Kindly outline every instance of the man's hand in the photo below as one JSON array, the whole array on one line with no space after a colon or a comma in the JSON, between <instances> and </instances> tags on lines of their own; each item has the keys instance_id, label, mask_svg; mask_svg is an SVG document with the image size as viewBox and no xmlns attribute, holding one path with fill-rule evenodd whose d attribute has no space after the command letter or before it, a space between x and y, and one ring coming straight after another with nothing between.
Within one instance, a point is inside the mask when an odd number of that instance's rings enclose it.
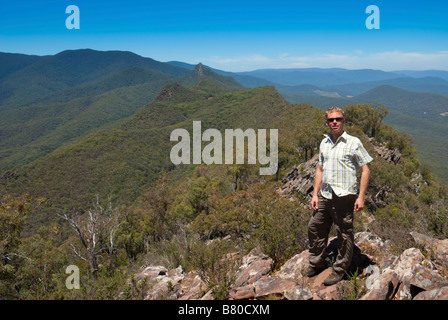
<instances>
[{"instance_id":1,"label":"man's hand","mask_svg":"<svg viewBox=\"0 0 448 320\"><path fill-rule=\"evenodd\" d=\"M317 210L318 208L318 197L317 195L313 195L312 199L310 203L311 206L313 210Z\"/></svg>"},{"instance_id":2,"label":"man's hand","mask_svg":"<svg viewBox=\"0 0 448 320\"><path fill-rule=\"evenodd\" d=\"M358 197L355 202L354 209L356 212L361 211L363 210L364 206L364 198L360 197Z\"/></svg>"},{"instance_id":3,"label":"man's hand","mask_svg":"<svg viewBox=\"0 0 448 320\"><path fill-rule=\"evenodd\" d=\"M355 211L359 211L363 210L364 206L364 196L367 188L370 172L369 168L368 168L367 164L361 167L361 174L360 189L358 197L356 201L355 202L354 209Z\"/></svg>"}]
</instances>

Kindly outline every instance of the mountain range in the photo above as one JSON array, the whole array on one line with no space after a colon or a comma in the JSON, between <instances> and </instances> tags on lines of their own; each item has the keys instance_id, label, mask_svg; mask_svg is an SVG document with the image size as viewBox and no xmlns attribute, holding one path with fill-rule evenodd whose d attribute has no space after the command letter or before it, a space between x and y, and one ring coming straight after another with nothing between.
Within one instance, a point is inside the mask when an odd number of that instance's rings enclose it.
<instances>
[{"instance_id":1,"label":"mountain range","mask_svg":"<svg viewBox=\"0 0 448 320\"><path fill-rule=\"evenodd\" d=\"M366 149L373 156L366 206L355 227L375 231L398 251L409 246L407 235L412 231L444 238L448 233L446 186L437 178L447 174L443 161L448 154L442 139L446 130L446 96L440 93L413 91L388 84L413 82L414 73L388 73L372 70L353 71L337 69L257 71L253 73L232 73L211 69L200 63L194 66L179 62L163 63L128 52L111 51L103 52L86 49L65 51L55 55L41 57L3 53L0 59L0 299L127 299L141 297L145 284L137 284L132 277L137 265L160 263L168 267L182 266L186 271L199 270L210 275L202 280L223 281L219 261L224 254L259 247L279 266L295 253L306 249L306 229L310 214L307 195L298 193L288 195L279 193L291 175L305 176L308 184L313 179L299 164L311 162L326 129L323 123L323 109L330 105L342 105L346 110L348 132L360 137ZM216 134L212 143L205 135L206 128L221 132L231 129L278 129L278 170L275 175L263 176L258 175L261 163L201 164L174 164L170 157L176 142L170 137L177 128L192 138L193 148L219 145ZM79 267L84 272L81 281L84 290L67 290L64 271L67 265ZM422 74L416 81L426 82L426 88L443 89L443 79L430 78L436 74ZM194 125L198 120L204 133L200 142ZM380 84L363 92L373 79ZM348 83L359 83L356 95ZM308 77L311 83L293 82ZM282 73L289 73L281 85ZM416 144L410 144L410 133Z\"/></svg>"},{"instance_id":2,"label":"mountain range","mask_svg":"<svg viewBox=\"0 0 448 320\"><path fill-rule=\"evenodd\" d=\"M268 69L233 73L212 69L218 73L231 76L246 87L254 87L268 85L273 86L289 101L293 103L308 103L314 106L324 109L334 105L341 107L353 104L367 103L382 106L388 109L389 113L383 121L388 124L411 135L419 157L424 164L432 168L435 174L445 182L448 177L448 171L445 160L448 155L448 147L442 140L448 132L448 71L435 70L417 71L406 70L389 72L368 69L360 70L350 70L338 68L321 69L317 68L304 68L300 69ZM183 67L191 70L195 67L189 64L172 61L170 64Z\"/></svg>"},{"instance_id":3,"label":"mountain range","mask_svg":"<svg viewBox=\"0 0 448 320\"><path fill-rule=\"evenodd\" d=\"M30 162L50 152L100 128L117 125L155 97L166 84L175 81L188 85L197 81L190 74L196 65L173 61L165 63L142 57L130 52L114 51L105 52L86 49L82 50L68 50L55 55L43 56L4 53L0 53L0 160L0 171L10 170ZM273 86L291 103L309 103L320 108L326 108L332 105L343 106L355 103L378 103L390 110L385 122L410 134L413 138L419 155L423 162L434 169L436 175L443 179L448 178L448 171L443 164L448 149L441 139L448 131L448 72L435 70L423 71L400 71L388 72L376 70L350 70L338 68L268 69L234 73L206 67L204 72L213 72L216 78L221 75L220 83L227 82L226 88L253 88L261 86Z\"/></svg>"},{"instance_id":4,"label":"mountain range","mask_svg":"<svg viewBox=\"0 0 448 320\"><path fill-rule=\"evenodd\" d=\"M408 133L413 137L418 154L424 163L433 168L436 175L443 179L448 177L444 162L448 149L441 139L448 131L448 71L404 71L388 72L376 70L350 70L337 68L327 69L310 68L306 69L269 69L235 73L173 61L165 63L142 57L130 52L114 51L103 52L86 49L65 51L52 56L33 56L20 54L0 53L1 68L0 73L0 171L6 171L16 169L42 157L61 147L75 143L78 139L103 128L117 128L129 117L155 98L166 84L174 82L187 86L205 86L209 92L231 91L271 85L291 103L307 103L324 109L332 105L342 106L359 103L379 104L390 110L385 122Z\"/></svg>"}]
</instances>

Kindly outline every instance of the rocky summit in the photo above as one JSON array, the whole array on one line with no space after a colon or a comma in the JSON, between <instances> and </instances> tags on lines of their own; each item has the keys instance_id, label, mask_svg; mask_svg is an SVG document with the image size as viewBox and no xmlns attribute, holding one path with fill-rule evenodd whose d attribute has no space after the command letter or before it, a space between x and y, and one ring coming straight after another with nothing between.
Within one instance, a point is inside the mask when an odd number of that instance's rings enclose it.
<instances>
[{"instance_id":1,"label":"rocky summit","mask_svg":"<svg viewBox=\"0 0 448 320\"><path fill-rule=\"evenodd\" d=\"M442 259L448 254L448 240L438 240L413 232L412 236L422 249L413 247L406 250L398 256L389 253L388 243L371 232L360 232L355 234L356 245L352 265L343 280L333 286L326 286L322 283L331 271L331 262L336 253L336 238L329 239L327 251L328 268L316 276L309 278L304 275L308 261L308 250L298 253L281 266L280 270L272 270L273 260L256 247L241 259L241 263L232 277L233 281L228 291L228 300L263 300L270 299L293 300L442 300L448 300L448 275ZM201 277L199 271L184 272L181 266L175 269L169 270L162 266L148 266L133 277L140 282L145 279L147 286L144 293L144 299L153 300L167 299L186 300L214 300L214 288L210 288ZM431 257L427 257L427 252L432 252Z\"/></svg>"},{"instance_id":2,"label":"rocky summit","mask_svg":"<svg viewBox=\"0 0 448 320\"><path fill-rule=\"evenodd\" d=\"M224 298L221 291L217 296L218 288L211 286L204 275L203 270L196 270L185 273L181 266L175 269L169 270L161 266L148 266L134 276L137 281L147 281L143 294L144 299L207 300L217 299L240 300L265 300L269 299L290 300L448 300L448 239L441 240L413 231L409 232L408 236L412 241L412 246L395 254L390 240L385 240L370 230L368 226L371 218L362 212L364 231L355 233L355 248L351 265L341 281L331 286L325 286L324 281L331 272L331 266L337 255L337 237L329 238L326 254L327 268L313 278L305 276L308 265L308 249L297 253L279 267L274 268L273 259L256 247L240 259L237 268L229 268L227 279L232 279L227 284ZM286 174L282 185L277 191L279 195L294 201L294 191L308 197L313 190L314 173L318 162L318 155L314 155L311 159L299 165ZM373 186L367 196L367 201L372 204L380 205L389 191L385 185ZM400 153L396 150L379 146L374 149L379 156L388 162L395 164L400 160ZM222 259L233 259L241 253L236 253Z\"/></svg>"}]
</instances>

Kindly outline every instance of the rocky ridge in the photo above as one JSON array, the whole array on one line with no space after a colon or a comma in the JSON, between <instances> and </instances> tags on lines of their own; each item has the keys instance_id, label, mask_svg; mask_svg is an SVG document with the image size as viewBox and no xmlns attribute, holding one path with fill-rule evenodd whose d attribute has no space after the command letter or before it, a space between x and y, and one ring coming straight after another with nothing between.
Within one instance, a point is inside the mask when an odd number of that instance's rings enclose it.
<instances>
[{"instance_id":1,"label":"rocky ridge","mask_svg":"<svg viewBox=\"0 0 448 320\"><path fill-rule=\"evenodd\" d=\"M334 237L329 240L326 253L328 268L316 276L311 278L304 276L308 261L308 250L298 253L287 261L277 270L273 270L273 260L256 247L242 258L238 269L231 276L233 280L227 292L227 300L258 300L275 299L298 300L344 300L348 299L371 300L448 300L448 239L440 240L415 232L409 233L418 247L408 248L398 256L390 252L390 243L371 232L363 231L355 234L355 248L351 266L343 280L332 286L322 284L331 271L331 263L337 255L337 239ZM144 293L144 299L207 300L215 299L214 289L208 287L198 271L185 273L180 265L177 269L169 270L162 266L148 266L133 277L138 281L146 280L148 285ZM283 180L283 186L277 191L280 195L294 200L293 193L297 192L308 197L313 191L314 173L318 163L318 154L311 159L292 169ZM399 151L379 146L375 148L381 158L396 164L400 159ZM388 191L386 187L376 186L366 200L380 205ZM369 217L364 217L368 224Z\"/></svg>"},{"instance_id":2,"label":"rocky ridge","mask_svg":"<svg viewBox=\"0 0 448 320\"><path fill-rule=\"evenodd\" d=\"M418 248L409 248L397 257L388 252L388 243L371 232L360 232L355 235L356 245L352 266L343 280L333 286L326 286L322 283L331 271L331 257L335 255L336 243L335 237L329 240L327 252L329 268L310 279L303 274L308 262L308 249L297 254L283 264L279 270L272 270L273 260L256 247L241 259L241 264L235 273L228 294L228 300L258 300L275 299L298 300L342 300L349 299L372 300L448 300L448 283L446 266L443 262L448 254L448 240L438 240L414 232L410 234L422 247L424 252L433 252L433 257L429 258ZM144 299L153 300L169 299L182 300L214 300L214 288L209 289L197 270L186 273L181 267L169 270L162 266L149 266L134 276L136 281L146 280L148 285L144 293Z\"/></svg>"}]
</instances>

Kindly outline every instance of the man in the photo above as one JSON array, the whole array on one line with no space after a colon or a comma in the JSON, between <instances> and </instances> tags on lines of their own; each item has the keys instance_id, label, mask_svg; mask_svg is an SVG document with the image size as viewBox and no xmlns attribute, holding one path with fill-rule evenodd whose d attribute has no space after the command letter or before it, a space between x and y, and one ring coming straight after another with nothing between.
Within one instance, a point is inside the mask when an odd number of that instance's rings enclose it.
<instances>
[{"instance_id":1,"label":"man","mask_svg":"<svg viewBox=\"0 0 448 320\"><path fill-rule=\"evenodd\" d=\"M359 139L346 133L343 129L345 122L343 109L332 107L326 111L326 124L330 129L330 134L325 136L320 145L319 154L319 164L316 170L313 195L310 203L314 211L308 226L308 233L310 245L309 254L309 269L306 275L310 277L322 272L326 267L324 255L328 240L328 235L333 222L335 225L338 239L338 255L332 267L332 272L324 282L327 286L332 285L340 281L350 265L352 259L354 246L353 219L354 211L361 211L364 206L364 198L370 172L367 164L373 159L367 152ZM357 196L357 172L360 167L361 173L359 192Z\"/></svg>"}]
</instances>

